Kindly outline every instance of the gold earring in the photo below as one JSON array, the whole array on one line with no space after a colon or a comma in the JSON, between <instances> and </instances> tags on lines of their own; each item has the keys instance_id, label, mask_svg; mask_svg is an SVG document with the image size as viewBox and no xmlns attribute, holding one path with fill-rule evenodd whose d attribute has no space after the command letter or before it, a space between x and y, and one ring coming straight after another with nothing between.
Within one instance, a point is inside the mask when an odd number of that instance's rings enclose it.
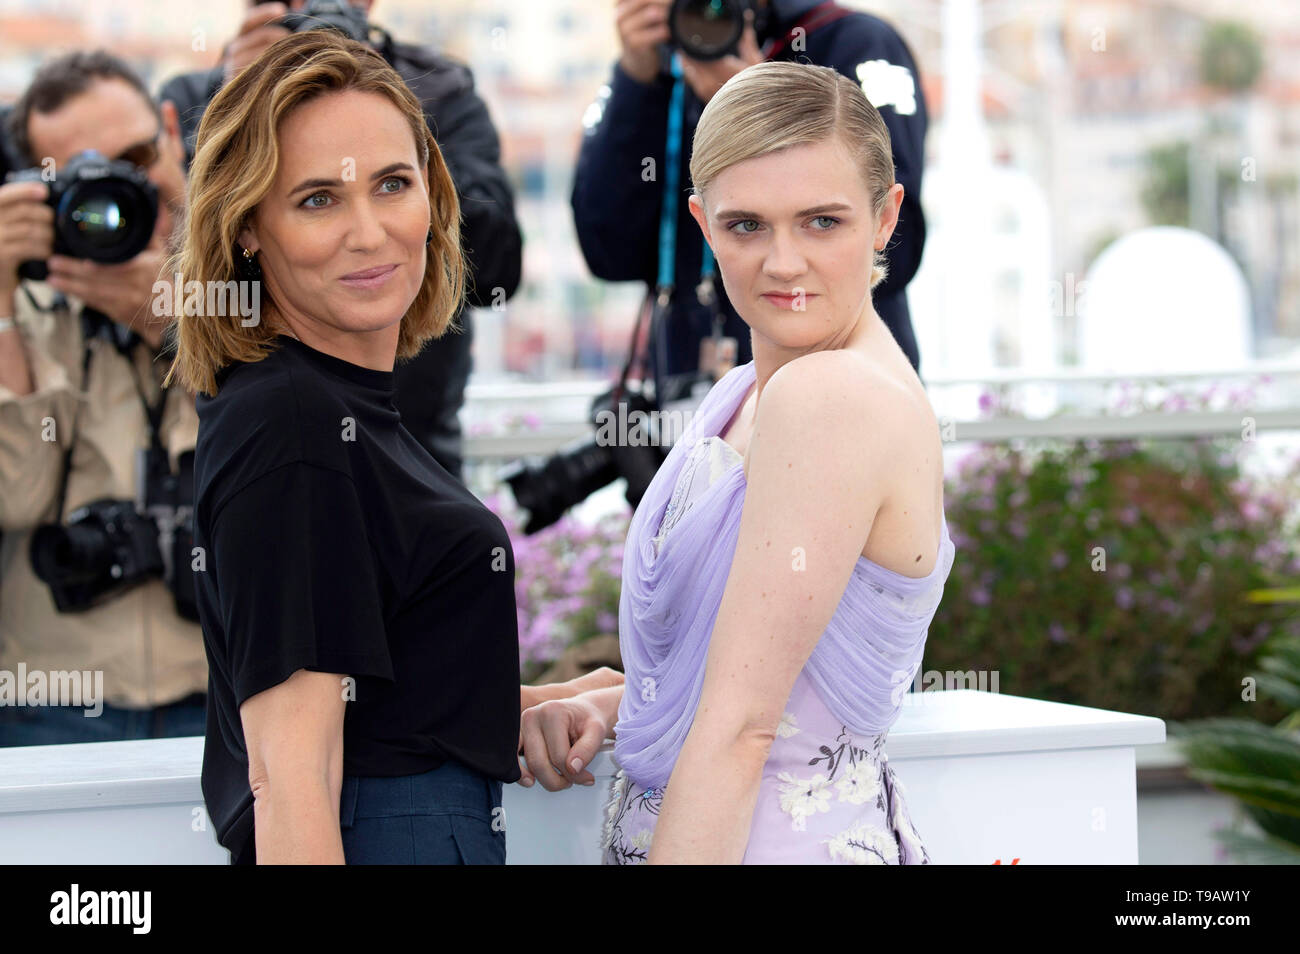
<instances>
[{"instance_id":1,"label":"gold earring","mask_svg":"<svg viewBox=\"0 0 1300 954\"><path fill-rule=\"evenodd\" d=\"M241 247L242 249L243 256L245 260L251 262L255 254L245 247Z\"/></svg>"}]
</instances>

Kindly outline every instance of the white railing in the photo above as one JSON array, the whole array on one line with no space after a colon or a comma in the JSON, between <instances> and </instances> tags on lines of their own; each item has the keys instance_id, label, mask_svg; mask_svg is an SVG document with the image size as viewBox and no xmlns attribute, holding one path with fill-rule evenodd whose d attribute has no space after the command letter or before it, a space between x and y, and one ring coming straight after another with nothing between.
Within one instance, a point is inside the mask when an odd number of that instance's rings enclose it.
<instances>
[{"instance_id":1,"label":"white railing","mask_svg":"<svg viewBox=\"0 0 1300 954\"><path fill-rule=\"evenodd\" d=\"M1185 437L1240 434L1248 416L1252 431L1300 431L1300 365L1294 362L1260 361L1243 367L1192 372L1101 373L1079 369L1059 369L1046 372L1000 369L978 377L926 377L926 389L934 395L974 388L1007 391L1013 388L1039 388L1037 404L1053 407L1062 404L1060 392L1081 387L1125 385L1157 390L1179 382L1269 378L1296 381L1289 387L1278 386L1283 406L1258 409L1200 410L1122 414L1063 411L1043 416L956 417L939 414L946 442L1005 442L1020 439L1133 439L1143 437ZM477 433L470 426L465 443L465 458L471 462L505 462L524 457L549 455L571 442L592 438L595 432L585 419L592 399L610 387L608 380L550 383L488 383L469 386L464 418L481 423L508 409L528 408L540 418L536 428L495 434ZM967 401L939 402L969 405Z\"/></svg>"}]
</instances>

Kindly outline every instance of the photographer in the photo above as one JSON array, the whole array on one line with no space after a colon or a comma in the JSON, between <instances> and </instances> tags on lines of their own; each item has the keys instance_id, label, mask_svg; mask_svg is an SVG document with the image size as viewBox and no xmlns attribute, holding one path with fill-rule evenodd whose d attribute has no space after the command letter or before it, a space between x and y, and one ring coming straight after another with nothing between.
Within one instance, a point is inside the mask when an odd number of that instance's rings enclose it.
<instances>
[{"instance_id":1,"label":"photographer","mask_svg":"<svg viewBox=\"0 0 1300 954\"><path fill-rule=\"evenodd\" d=\"M470 69L426 47L398 42L364 19L373 6L369 1L352 3L350 19L343 4L295 1L290 4L264 3L251 6L236 37L223 50L222 63L211 70L176 77L165 84L159 96L177 103L188 167L202 114L217 91L269 46L291 32L278 22L290 12L319 15L326 21L343 24L363 38L368 32L380 38L371 42L421 102L427 122L450 170L462 209L462 243L469 267L467 305L500 308L519 288L523 241L515 219L513 193L501 164L499 140L486 106L475 91ZM449 472L460 479L463 460L463 440L458 415L471 369L472 322L467 312L456 315L463 332L449 333L428 343L416 358L397 366L395 403L407 428Z\"/></svg>"},{"instance_id":2,"label":"photographer","mask_svg":"<svg viewBox=\"0 0 1300 954\"><path fill-rule=\"evenodd\" d=\"M689 214L687 201L692 138L703 107L728 78L764 59L793 60L832 67L859 83L882 116L891 136L897 181L906 189L897 228L887 251L888 278L872 292L876 308L916 371L920 362L904 289L919 266L926 228L919 200L927 113L913 57L898 33L881 19L814 0L760 0L735 4L736 11L746 6L744 31L728 54L704 61L681 54L684 97L676 173L679 196L668 237L661 234L665 182L675 173L666 166L667 138L673 81L668 56L672 0L617 0L614 14L623 52L586 128L571 196L577 232L587 265L596 277L610 281L644 281L663 302L652 328L649 350L658 393L664 393L662 378L712 370L701 364L701 347L715 332L715 310L697 289L708 270L702 235ZM712 278L718 332L735 342L735 364L752 360L749 331L728 300L720 278ZM660 272L661 249L674 246L668 284ZM693 26L706 25L702 15Z\"/></svg>"},{"instance_id":3,"label":"photographer","mask_svg":"<svg viewBox=\"0 0 1300 954\"><path fill-rule=\"evenodd\" d=\"M158 528L148 516L159 502L158 487L168 485L174 503L184 495L184 466L190 462L198 431L193 395L178 388L162 389L165 319L154 318L151 299L173 224L184 211L183 151L176 113L170 102L157 106L129 66L107 52L82 50L45 64L9 114L10 151L24 165L54 174L0 185L0 592L0 670L91 673L102 690L103 711L89 719L95 699L82 708L59 700L0 707L0 746L203 734L207 672L200 626L183 616L163 573L132 573L164 551ZM119 265L56 254L56 217L48 198L76 184L83 150L94 150L125 171L158 208L144 249ZM68 560L88 564L105 557L93 577L50 581L37 574L35 550L45 571ZM135 213L86 204L101 222L124 221ZM49 275L43 282L19 276L26 263L43 263ZM111 526L76 518L116 507ZM131 560L107 545L130 533ZM144 514L138 510L139 489L147 485ZM65 544L33 547L42 536ZM83 215L78 227L94 232Z\"/></svg>"}]
</instances>

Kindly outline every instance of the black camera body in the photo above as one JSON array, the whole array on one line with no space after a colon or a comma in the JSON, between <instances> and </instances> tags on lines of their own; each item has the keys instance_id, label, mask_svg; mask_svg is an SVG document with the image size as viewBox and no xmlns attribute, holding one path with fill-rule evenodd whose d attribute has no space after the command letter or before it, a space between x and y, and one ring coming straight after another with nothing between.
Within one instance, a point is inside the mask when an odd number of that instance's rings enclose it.
<instances>
[{"instance_id":1,"label":"black camera body","mask_svg":"<svg viewBox=\"0 0 1300 954\"><path fill-rule=\"evenodd\" d=\"M128 261L143 251L151 239L158 215L158 190L140 168L127 160L108 160L97 152L88 150L76 155L51 179L38 167L10 173L6 181L46 181L50 190L45 202L55 210L53 254L110 264ZM35 260L21 263L17 272L20 278L42 282L49 276L45 261Z\"/></svg>"},{"instance_id":2,"label":"black camera body","mask_svg":"<svg viewBox=\"0 0 1300 954\"><path fill-rule=\"evenodd\" d=\"M364 10L343 0L309 0L300 11L286 15L277 22L292 32L303 32L314 29L334 29L350 39L363 43L369 43L370 26Z\"/></svg>"},{"instance_id":3,"label":"black camera body","mask_svg":"<svg viewBox=\"0 0 1300 954\"><path fill-rule=\"evenodd\" d=\"M756 33L762 35L768 12L768 5L760 5L753 0L674 0L669 13L669 26L672 43L690 58L704 61L715 60L737 52L744 29L746 12L752 11Z\"/></svg>"},{"instance_id":4,"label":"black camera body","mask_svg":"<svg viewBox=\"0 0 1300 954\"><path fill-rule=\"evenodd\" d=\"M172 474L161 448L141 451L145 502L143 508L138 501L101 498L70 512L66 524L42 524L33 534L29 554L34 573L47 584L58 612L80 612L108 602L126 590L161 576L173 595L178 615L195 622L199 619L191 557L193 545L193 451L181 456L181 474Z\"/></svg>"},{"instance_id":5,"label":"black camera body","mask_svg":"<svg viewBox=\"0 0 1300 954\"><path fill-rule=\"evenodd\" d=\"M635 510L667 455L676 436L656 423L668 403L697 403L699 388L712 380L697 371L665 377L663 401L653 399L634 387L617 385L594 399L591 410L591 422L598 432L594 438L584 439L558 451L539 465L517 462L501 470L498 477L509 486L518 506L529 513L523 532L530 535L556 522L571 507L620 477L627 481L625 498ZM603 441L600 436L614 423L618 434L613 441Z\"/></svg>"}]
</instances>

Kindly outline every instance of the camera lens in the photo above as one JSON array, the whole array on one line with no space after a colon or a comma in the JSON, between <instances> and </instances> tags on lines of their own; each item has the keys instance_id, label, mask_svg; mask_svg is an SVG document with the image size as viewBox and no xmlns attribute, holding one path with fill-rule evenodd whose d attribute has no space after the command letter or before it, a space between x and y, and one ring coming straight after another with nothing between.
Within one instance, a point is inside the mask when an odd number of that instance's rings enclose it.
<instances>
[{"instance_id":1,"label":"camera lens","mask_svg":"<svg viewBox=\"0 0 1300 954\"><path fill-rule=\"evenodd\" d=\"M674 4L670 21L670 31L674 40L689 57L702 60L718 59L737 48L744 26L743 9L739 0L679 0Z\"/></svg>"},{"instance_id":2,"label":"camera lens","mask_svg":"<svg viewBox=\"0 0 1300 954\"><path fill-rule=\"evenodd\" d=\"M516 463L504 469L499 476L509 486L518 505L529 512L529 518L525 525L525 534L531 534L556 522L570 506L581 502L597 490L616 480L620 475L613 451L592 440L562 449L539 467Z\"/></svg>"},{"instance_id":3,"label":"camera lens","mask_svg":"<svg viewBox=\"0 0 1300 954\"><path fill-rule=\"evenodd\" d=\"M77 183L69 189L59 207L57 217L60 227L60 234L72 256L108 263L124 262L134 257L147 246L156 221L157 207L139 184L117 179L96 179Z\"/></svg>"},{"instance_id":4,"label":"camera lens","mask_svg":"<svg viewBox=\"0 0 1300 954\"><path fill-rule=\"evenodd\" d=\"M77 226L80 233L86 241L100 248L111 247L125 230L125 218L122 208L113 198L106 196L93 196L87 198L76 208L69 213L69 217Z\"/></svg>"}]
</instances>

